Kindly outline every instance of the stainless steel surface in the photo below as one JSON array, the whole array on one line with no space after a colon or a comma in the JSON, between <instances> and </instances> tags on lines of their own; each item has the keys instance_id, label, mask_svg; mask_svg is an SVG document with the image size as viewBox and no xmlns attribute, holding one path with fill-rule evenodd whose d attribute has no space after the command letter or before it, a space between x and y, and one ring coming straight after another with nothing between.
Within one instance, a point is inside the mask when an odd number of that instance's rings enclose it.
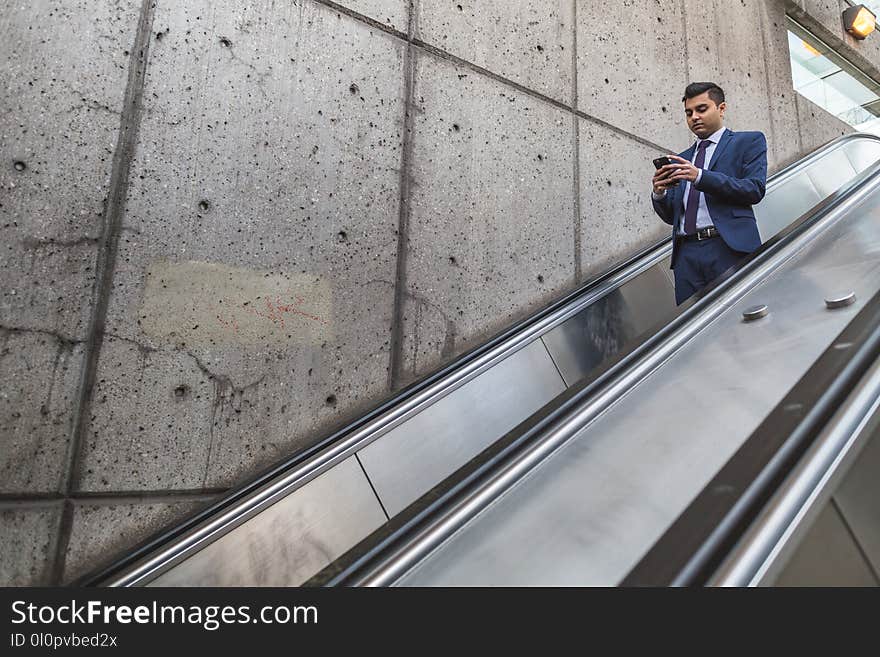
<instances>
[{"instance_id":1,"label":"stainless steel surface","mask_svg":"<svg viewBox=\"0 0 880 657\"><path fill-rule=\"evenodd\" d=\"M760 304L758 305L752 306L743 311L742 315L744 320L750 322L765 317L769 312L767 304Z\"/></svg>"},{"instance_id":2,"label":"stainless steel surface","mask_svg":"<svg viewBox=\"0 0 880 657\"><path fill-rule=\"evenodd\" d=\"M847 292L849 293L829 295L825 299L825 304L828 309L835 309L845 307L851 305L855 302L855 296L854 292Z\"/></svg>"},{"instance_id":3,"label":"stainless steel surface","mask_svg":"<svg viewBox=\"0 0 880 657\"><path fill-rule=\"evenodd\" d=\"M880 574L880 431L873 436L847 475L843 483L834 494L834 499L847 524L876 574Z\"/></svg>"},{"instance_id":4,"label":"stainless steel surface","mask_svg":"<svg viewBox=\"0 0 880 657\"><path fill-rule=\"evenodd\" d=\"M794 553L817 516L880 424L880 361L867 372L854 391L836 412L797 466L739 542L736 548L712 578L711 584L721 586L741 586L771 583Z\"/></svg>"},{"instance_id":5,"label":"stainless steel surface","mask_svg":"<svg viewBox=\"0 0 880 657\"><path fill-rule=\"evenodd\" d=\"M634 319L634 325L651 322L649 304L631 301L626 283L662 260L668 264L670 245L666 244L657 248L628 270L620 272L598 289L548 316L387 412L301 465L253 491L241 501L220 512L106 581L104 585L132 585L145 583L157 574L183 561L270 507L277 502L348 459L355 453L466 384L591 305L596 299L606 297L612 291L620 288L625 301L643 315ZM757 209L760 225L763 208L770 200L779 199L779 210L773 212L773 221L791 221L820 199L806 199L808 205L803 210L785 211L786 203L805 200L792 186L805 177L804 171L839 150L845 150L851 160L866 167L880 156L880 141L871 136L850 135L836 141L787 169L768 183L768 197ZM671 281L668 270L660 268L663 275ZM565 359L560 358L563 367L567 367ZM762 225L762 236L768 237Z\"/></svg>"},{"instance_id":6,"label":"stainless steel surface","mask_svg":"<svg viewBox=\"0 0 880 657\"><path fill-rule=\"evenodd\" d=\"M818 192L821 198L827 197L843 186L856 175L856 171L844 149L836 149L825 156L820 165L814 164L807 169L807 174Z\"/></svg>"},{"instance_id":7,"label":"stainless steel surface","mask_svg":"<svg viewBox=\"0 0 880 657\"><path fill-rule=\"evenodd\" d=\"M860 138L844 140L841 146L846 153L852 165L857 172L861 172L867 169L877 161L880 157L880 141Z\"/></svg>"},{"instance_id":8,"label":"stainless steel surface","mask_svg":"<svg viewBox=\"0 0 880 657\"><path fill-rule=\"evenodd\" d=\"M825 506L796 553L775 582L775 586L878 586L877 581L853 539L837 509L832 503Z\"/></svg>"},{"instance_id":9,"label":"stainless steel surface","mask_svg":"<svg viewBox=\"0 0 880 657\"><path fill-rule=\"evenodd\" d=\"M385 522L386 518L355 457L350 457L331 470L323 474L208 546L178 566L153 580L150 586L297 586L346 551L349 547Z\"/></svg>"},{"instance_id":10,"label":"stainless steel surface","mask_svg":"<svg viewBox=\"0 0 880 657\"><path fill-rule=\"evenodd\" d=\"M393 516L494 442L565 389L565 384L540 339L533 342L493 368L361 450L359 456L366 472L388 514Z\"/></svg>"},{"instance_id":11,"label":"stainless steel surface","mask_svg":"<svg viewBox=\"0 0 880 657\"><path fill-rule=\"evenodd\" d=\"M675 311L674 293L671 281L662 268L668 268L668 259L665 258L619 288L614 290L543 336L543 340L568 386L572 385L609 358L619 353L624 346L666 317L671 317Z\"/></svg>"},{"instance_id":12,"label":"stainless steel surface","mask_svg":"<svg viewBox=\"0 0 880 657\"><path fill-rule=\"evenodd\" d=\"M793 220L807 212L816 205L824 198L818 191L808 176L803 172L789 177L773 188L769 188L765 197L760 204L754 207L756 219L762 241L767 241L790 224Z\"/></svg>"},{"instance_id":13,"label":"stainless steel surface","mask_svg":"<svg viewBox=\"0 0 880 657\"><path fill-rule=\"evenodd\" d=\"M386 571L403 585L498 584L616 584L648 549L857 312L858 305L829 314L814 299L832 290L850 285L860 298L869 298L880 286L880 259L875 255L880 242L880 195L875 184L849 200L823 224L814 228L797 249L767 262L768 274L734 288L722 303L724 310L688 341L670 338L679 349L654 365L654 369L597 415L583 411L590 422L553 449L552 455L488 505L469 501L479 513L456 526L454 535L440 533L442 544L424 541L414 562L419 564L406 573ZM755 303L757 296L774 304L774 315L752 326L738 321L741 310Z\"/></svg>"}]
</instances>

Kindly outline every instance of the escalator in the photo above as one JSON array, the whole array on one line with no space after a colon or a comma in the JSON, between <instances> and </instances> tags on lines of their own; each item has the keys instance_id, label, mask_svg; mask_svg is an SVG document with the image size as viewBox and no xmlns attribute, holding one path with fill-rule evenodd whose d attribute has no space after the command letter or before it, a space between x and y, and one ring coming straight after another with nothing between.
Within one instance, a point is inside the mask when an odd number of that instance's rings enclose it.
<instances>
[{"instance_id":1,"label":"escalator","mask_svg":"<svg viewBox=\"0 0 880 657\"><path fill-rule=\"evenodd\" d=\"M677 556L685 572L717 528L706 523L699 531L682 519L710 485L736 492L750 483L713 483L721 471L745 448L767 419L786 412L779 405L819 361L829 377L843 366L828 366L828 358L862 363L836 401L841 404L860 386L871 356L854 360L834 339L852 325L870 331L872 299L880 287L880 139L869 135L851 135L835 141L772 177L756 213L765 246L739 268L681 307L673 307L668 241L655 245L405 391L364 418L277 467L80 583L123 586L139 585L462 584L541 584L704 583L733 552L731 534L722 541L725 549L697 568L704 580L678 580L682 572L660 574L685 534L696 547ZM765 509L754 505L737 538ZM830 483L813 503L816 510L831 497ZM746 323L743 312L762 315L754 306L767 306L764 315ZM764 505L780 486L758 497ZM812 428L815 438L828 424Z\"/></svg>"}]
</instances>

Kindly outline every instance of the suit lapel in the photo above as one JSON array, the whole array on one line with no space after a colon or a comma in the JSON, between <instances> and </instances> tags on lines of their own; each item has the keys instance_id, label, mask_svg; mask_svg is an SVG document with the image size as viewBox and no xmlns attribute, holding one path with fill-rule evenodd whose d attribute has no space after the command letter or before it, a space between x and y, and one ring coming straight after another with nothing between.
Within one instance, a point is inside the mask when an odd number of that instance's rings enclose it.
<instances>
[{"instance_id":1,"label":"suit lapel","mask_svg":"<svg viewBox=\"0 0 880 657\"><path fill-rule=\"evenodd\" d=\"M730 129L726 129L723 133L715 150L712 158L706 170L713 170L722 157L724 152L731 140L732 131Z\"/></svg>"}]
</instances>

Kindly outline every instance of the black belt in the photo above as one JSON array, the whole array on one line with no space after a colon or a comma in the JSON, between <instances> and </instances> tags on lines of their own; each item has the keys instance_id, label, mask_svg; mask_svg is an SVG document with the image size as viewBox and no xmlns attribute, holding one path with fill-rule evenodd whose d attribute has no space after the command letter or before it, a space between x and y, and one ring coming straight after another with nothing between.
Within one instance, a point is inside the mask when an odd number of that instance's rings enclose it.
<instances>
[{"instance_id":1,"label":"black belt","mask_svg":"<svg viewBox=\"0 0 880 657\"><path fill-rule=\"evenodd\" d=\"M695 234L681 236L683 240L690 241L699 241L715 237L719 234L716 228L711 226L698 230Z\"/></svg>"}]
</instances>

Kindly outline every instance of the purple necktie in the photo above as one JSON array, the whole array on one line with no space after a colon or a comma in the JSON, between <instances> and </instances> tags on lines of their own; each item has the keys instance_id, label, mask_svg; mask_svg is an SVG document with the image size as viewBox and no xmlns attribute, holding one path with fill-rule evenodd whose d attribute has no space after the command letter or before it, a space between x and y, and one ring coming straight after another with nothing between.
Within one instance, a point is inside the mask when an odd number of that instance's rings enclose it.
<instances>
[{"instance_id":1,"label":"purple necktie","mask_svg":"<svg viewBox=\"0 0 880 657\"><path fill-rule=\"evenodd\" d=\"M692 235L696 233L696 220L699 204L699 197L700 193L696 188L692 182L687 199L687 206L685 210L684 231L686 235ZM693 164L697 169L702 169L705 162L705 156L706 150L710 142L709 140L704 140L699 142L697 155Z\"/></svg>"}]
</instances>

